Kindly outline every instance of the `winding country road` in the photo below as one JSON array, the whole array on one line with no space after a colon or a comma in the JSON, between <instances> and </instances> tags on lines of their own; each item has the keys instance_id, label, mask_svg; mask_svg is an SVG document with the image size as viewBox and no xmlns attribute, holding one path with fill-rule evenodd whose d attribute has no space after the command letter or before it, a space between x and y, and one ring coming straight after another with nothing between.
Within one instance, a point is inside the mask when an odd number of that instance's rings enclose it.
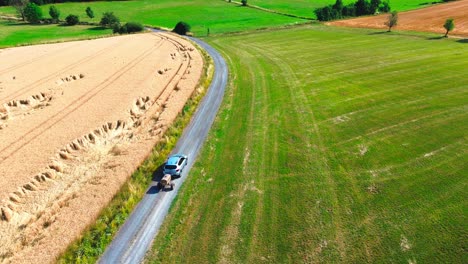
<instances>
[{"instance_id":1,"label":"winding country road","mask_svg":"<svg viewBox=\"0 0 468 264\"><path fill-rule=\"evenodd\" d=\"M209 53L214 62L215 70L212 82L204 98L193 116L191 121L184 131L172 153L183 153L189 155L188 164L180 178L175 180L176 185L173 191L165 192L160 192L156 186L158 182L152 182L145 195L117 234L100 259L98 263L140 263L149 249L172 203L195 160L204 142L213 123L223 98L225 87L227 83L228 71L226 63L220 54L213 48L199 39L194 38L190 38Z\"/></svg>"}]
</instances>

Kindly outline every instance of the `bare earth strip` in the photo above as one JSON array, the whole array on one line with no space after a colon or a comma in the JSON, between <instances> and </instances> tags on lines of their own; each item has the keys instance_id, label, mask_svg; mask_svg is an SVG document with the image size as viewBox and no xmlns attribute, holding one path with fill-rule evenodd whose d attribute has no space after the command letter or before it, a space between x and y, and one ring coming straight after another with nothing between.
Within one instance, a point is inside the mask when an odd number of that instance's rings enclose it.
<instances>
[{"instance_id":1,"label":"bare earth strip","mask_svg":"<svg viewBox=\"0 0 468 264\"><path fill-rule=\"evenodd\" d=\"M449 34L468 37L468 0L461 0L449 3L441 4L426 8L405 12L399 13L398 24L394 29L399 30L424 31L443 34L445 31L443 25L448 18L454 18L456 28ZM365 17L331 22L327 24L338 26L359 27L384 29L388 28L384 24L388 18L388 14L384 14L382 15Z\"/></svg>"},{"instance_id":2,"label":"bare earth strip","mask_svg":"<svg viewBox=\"0 0 468 264\"><path fill-rule=\"evenodd\" d=\"M187 99L193 94L201 74L203 61L199 52L187 41L166 33L132 35L95 40L15 48L0 51L0 263L51 263L94 219L151 150L153 145L163 137L164 132L182 109Z\"/></svg>"}]
</instances>

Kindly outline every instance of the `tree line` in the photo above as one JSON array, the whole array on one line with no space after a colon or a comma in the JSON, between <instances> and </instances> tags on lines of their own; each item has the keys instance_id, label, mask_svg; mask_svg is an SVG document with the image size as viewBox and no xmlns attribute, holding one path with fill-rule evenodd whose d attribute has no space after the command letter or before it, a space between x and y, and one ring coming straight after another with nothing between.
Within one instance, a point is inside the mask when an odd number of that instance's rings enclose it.
<instances>
[{"instance_id":1,"label":"tree line","mask_svg":"<svg viewBox=\"0 0 468 264\"><path fill-rule=\"evenodd\" d=\"M32 2L36 4L37 5L54 4L58 3L75 2L96 2L100 0L30 0L30 2ZM10 0L0 0L0 6L6 6L11 5L10 2ZM125 0L105 0L108 1L127 1Z\"/></svg>"},{"instance_id":2,"label":"tree line","mask_svg":"<svg viewBox=\"0 0 468 264\"><path fill-rule=\"evenodd\" d=\"M326 6L321 8L317 8L314 12L316 15L318 20L323 21L327 21L344 18L345 17L353 17L374 14L378 12L388 13L391 9L388 1L374 0L358 0L354 3L344 5L342 0L336 0L335 4Z\"/></svg>"}]
</instances>

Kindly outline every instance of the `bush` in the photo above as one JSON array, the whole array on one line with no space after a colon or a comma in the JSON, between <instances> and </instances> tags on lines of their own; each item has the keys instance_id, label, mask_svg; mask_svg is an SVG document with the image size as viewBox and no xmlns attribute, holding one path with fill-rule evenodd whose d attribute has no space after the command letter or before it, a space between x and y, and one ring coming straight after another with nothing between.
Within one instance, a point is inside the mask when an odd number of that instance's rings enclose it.
<instances>
[{"instance_id":1,"label":"bush","mask_svg":"<svg viewBox=\"0 0 468 264\"><path fill-rule=\"evenodd\" d=\"M60 16L60 11L54 6L50 6L49 10L49 14L53 20L54 21L58 21Z\"/></svg>"},{"instance_id":2,"label":"bush","mask_svg":"<svg viewBox=\"0 0 468 264\"><path fill-rule=\"evenodd\" d=\"M92 19L93 17L94 19L94 14L93 10L89 7L86 8L86 13L88 17Z\"/></svg>"},{"instance_id":3,"label":"bush","mask_svg":"<svg viewBox=\"0 0 468 264\"><path fill-rule=\"evenodd\" d=\"M34 3L28 3L25 8L24 11L24 15L26 20L31 23L35 24L39 23L42 18L42 11L39 6Z\"/></svg>"},{"instance_id":4,"label":"bush","mask_svg":"<svg viewBox=\"0 0 468 264\"><path fill-rule=\"evenodd\" d=\"M241 0L242 6L247 6L247 0Z\"/></svg>"},{"instance_id":5,"label":"bush","mask_svg":"<svg viewBox=\"0 0 468 264\"><path fill-rule=\"evenodd\" d=\"M113 33L125 34L130 33L138 32L143 31L144 28L142 24L135 22L129 22L122 26L120 24L114 24L112 27L113 29Z\"/></svg>"},{"instance_id":6,"label":"bush","mask_svg":"<svg viewBox=\"0 0 468 264\"><path fill-rule=\"evenodd\" d=\"M107 12L105 13L104 13L102 18L100 22L101 25L105 27L115 27L113 26L120 23L120 22L119 18L114 15L113 12Z\"/></svg>"},{"instance_id":7,"label":"bush","mask_svg":"<svg viewBox=\"0 0 468 264\"><path fill-rule=\"evenodd\" d=\"M178 22L173 30L173 32L174 32L180 35L186 35L190 30L190 25L185 22L181 21L179 22Z\"/></svg>"},{"instance_id":8,"label":"bush","mask_svg":"<svg viewBox=\"0 0 468 264\"><path fill-rule=\"evenodd\" d=\"M65 20L66 20L66 25L71 26L75 25L79 23L79 17L75 15L70 14L70 15L67 16Z\"/></svg>"},{"instance_id":9,"label":"bush","mask_svg":"<svg viewBox=\"0 0 468 264\"><path fill-rule=\"evenodd\" d=\"M129 33L139 32L143 31L144 28L142 24L135 22L128 22L122 27L125 27L128 34Z\"/></svg>"},{"instance_id":10,"label":"bush","mask_svg":"<svg viewBox=\"0 0 468 264\"><path fill-rule=\"evenodd\" d=\"M120 23L116 23L111 26L113 30L113 32L114 34L119 33L121 32L121 28Z\"/></svg>"}]
</instances>

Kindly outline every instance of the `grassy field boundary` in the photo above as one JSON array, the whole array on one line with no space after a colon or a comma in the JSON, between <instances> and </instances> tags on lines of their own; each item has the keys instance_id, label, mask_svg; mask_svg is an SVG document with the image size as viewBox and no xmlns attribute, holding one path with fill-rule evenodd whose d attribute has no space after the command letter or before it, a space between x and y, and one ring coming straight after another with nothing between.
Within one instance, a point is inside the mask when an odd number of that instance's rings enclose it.
<instances>
[{"instance_id":1,"label":"grassy field boundary","mask_svg":"<svg viewBox=\"0 0 468 264\"><path fill-rule=\"evenodd\" d=\"M308 20L317 20L311 17L300 16L292 14L282 12L270 9L265 8L255 5L247 4L246 7L247 7L270 13L281 15L289 17L298 18ZM237 1L230 1L232 2L227 2L230 3L240 5L242 6L242 3ZM226 0L222 0L224 1Z\"/></svg>"},{"instance_id":2,"label":"grassy field boundary","mask_svg":"<svg viewBox=\"0 0 468 264\"><path fill-rule=\"evenodd\" d=\"M58 263L94 263L104 252L106 248L132 211L145 194L145 191L152 180L152 175L165 160L175 145L183 130L190 121L211 82L214 71L213 61L206 52L197 45L192 42L202 54L204 62L203 72L196 89L174 122L168 129L165 134L164 139L155 145L151 153L148 157L138 168L111 201L108 206L103 209L100 215L93 224L85 231L81 237L71 244L63 254L57 260Z\"/></svg>"}]
</instances>

